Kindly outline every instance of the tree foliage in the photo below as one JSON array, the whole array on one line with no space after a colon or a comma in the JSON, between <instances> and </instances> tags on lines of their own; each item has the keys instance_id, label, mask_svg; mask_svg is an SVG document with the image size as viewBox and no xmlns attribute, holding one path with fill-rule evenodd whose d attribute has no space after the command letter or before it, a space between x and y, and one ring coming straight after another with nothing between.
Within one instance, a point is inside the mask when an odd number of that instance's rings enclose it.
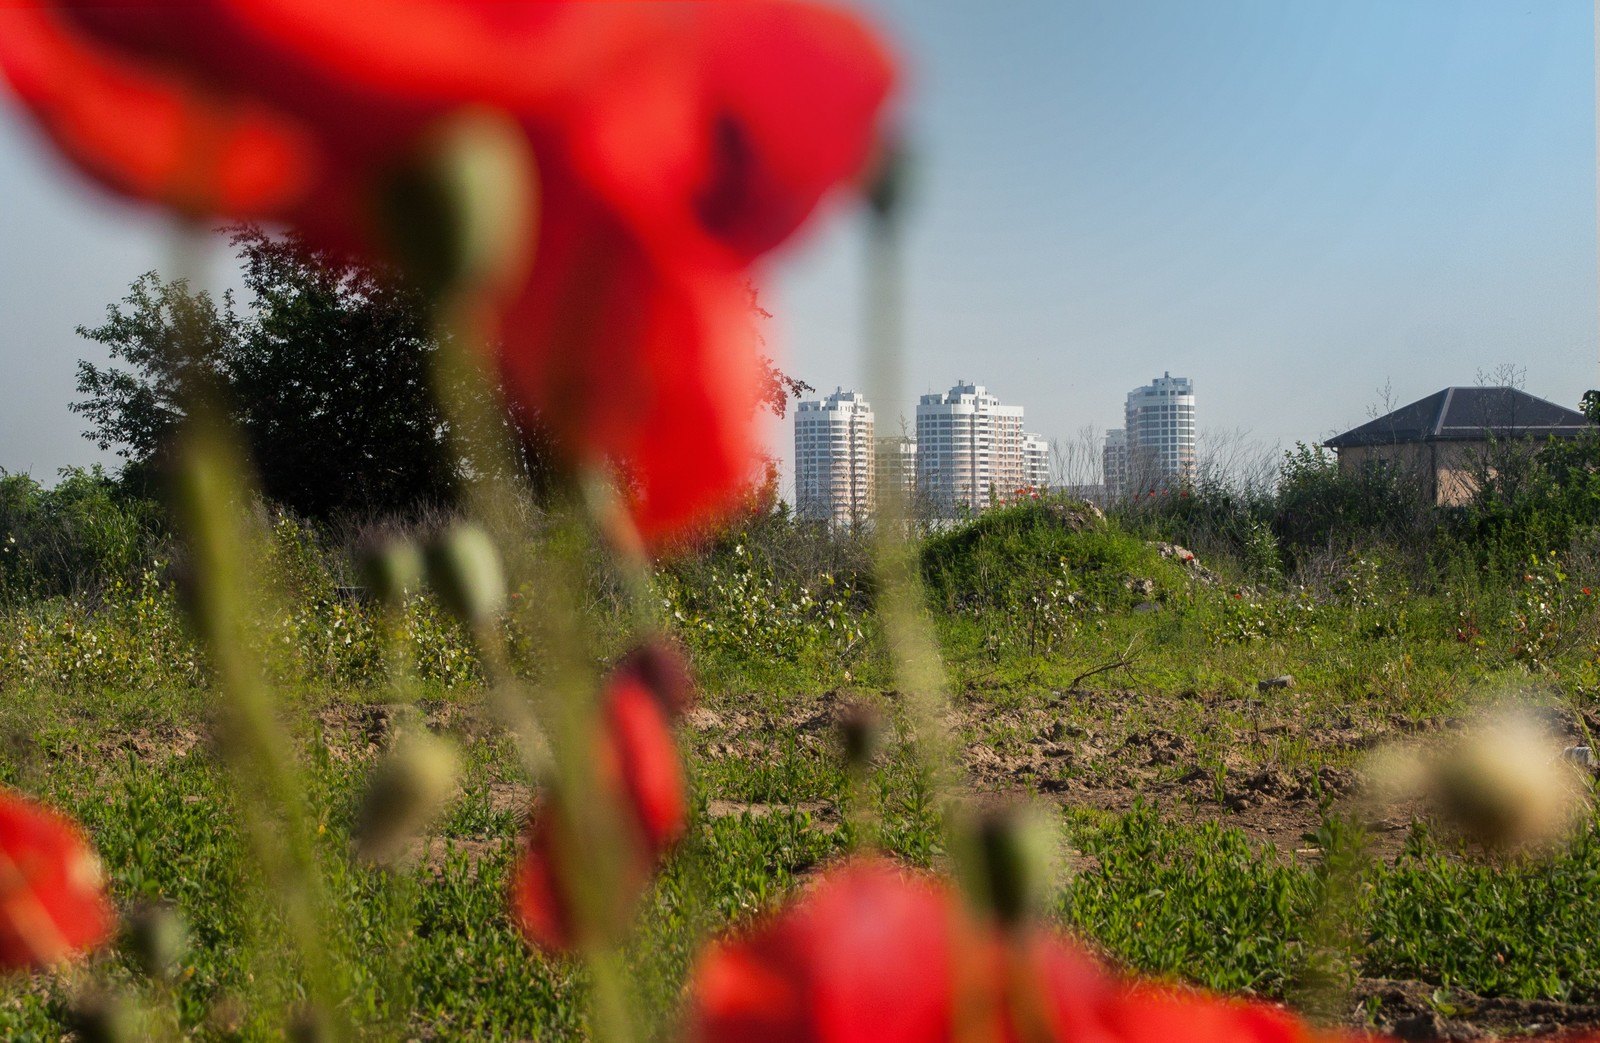
<instances>
[{"instance_id":1,"label":"tree foliage","mask_svg":"<svg viewBox=\"0 0 1600 1043\"><path fill-rule=\"evenodd\" d=\"M75 411L88 418L87 438L127 459L123 477L133 484L157 470L197 390L225 404L252 454L266 498L308 517L325 518L346 513L406 514L448 502L465 465L451 450L449 424L433 388L434 363L439 347L424 293L390 273L314 248L297 236L275 237L246 225L232 230L248 303L241 306L231 291L217 297L148 272L134 281L125 299L108 307L105 322L78 333L107 347L112 363L79 362ZM485 389L478 407L503 419L519 473L540 493L551 490L561 451L531 412L506 404L497 389ZM763 407L782 418L790 398L813 390L764 359ZM752 322L768 317L751 291Z\"/></svg>"},{"instance_id":2,"label":"tree foliage","mask_svg":"<svg viewBox=\"0 0 1600 1043\"><path fill-rule=\"evenodd\" d=\"M297 237L275 238L249 226L233 232L250 304L241 310L230 291L219 299L180 280L162 281L154 272L139 276L122 302L109 306L104 324L78 328L81 335L106 346L114 364L79 363L77 411L91 422L86 437L126 458L136 473L158 465L200 382L225 403L250 447L266 497L306 515L321 518L345 511L402 512L448 500L461 466L448 447L448 424L430 385L432 362L438 349L422 294L386 273L313 248Z\"/></svg>"}]
</instances>

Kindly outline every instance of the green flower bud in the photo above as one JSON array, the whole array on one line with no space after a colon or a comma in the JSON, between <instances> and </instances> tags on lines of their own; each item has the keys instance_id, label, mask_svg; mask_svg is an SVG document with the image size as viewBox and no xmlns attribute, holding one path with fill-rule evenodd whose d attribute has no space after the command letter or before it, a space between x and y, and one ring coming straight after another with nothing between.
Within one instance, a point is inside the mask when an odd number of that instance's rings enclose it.
<instances>
[{"instance_id":1,"label":"green flower bud","mask_svg":"<svg viewBox=\"0 0 1600 1043\"><path fill-rule=\"evenodd\" d=\"M361 564L366 584L376 597L386 605L397 608L402 605L406 596L420 588L424 570L423 551L413 542L406 539L392 539L371 547L363 554Z\"/></svg>"},{"instance_id":2,"label":"green flower bud","mask_svg":"<svg viewBox=\"0 0 1600 1043\"><path fill-rule=\"evenodd\" d=\"M959 874L972 900L1008 928L1026 922L1043 904L1056 884L1060 864L1058 831L1048 817L1029 809L987 809L976 814L965 830L956 853Z\"/></svg>"},{"instance_id":3,"label":"green flower bud","mask_svg":"<svg viewBox=\"0 0 1600 1043\"><path fill-rule=\"evenodd\" d=\"M369 862L390 863L403 853L408 843L441 812L454 793L459 760L452 744L423 730L403 734L374 772L355 828L358 855Z\"/></svg>"},{"instance_id":4,"label":"green flower bud","mask_svg":"<svg viewBox=\"0 0 1600 1043\"><path fill-rule=\"evenodd\" d=\"M125 929L128 947L144 973L152 979L169 980L173 975L187 948L187 932L184 923L170 904L152 901L136 907L126 916Z\"/></svg>"},{"instance_id":5,"label":"green flower bud","mask_svg":"<svg viewBox=\"0 0 1600 1043\"><path fill-rule=\"evenodd\" d=\"M537 172L525 133L512 118L489 110L468 110L445 118L412 157L392 168L376 187L374 200L377 223L393 256L420 286L435 297L492 282L508 284L528 262L528 245L534 241L537 218Z\"/></svg>"},{"instance_id":6,"label":"green flower bud","mask_svg":"<svg viewBox=\"0 0 1600 1043\"><path fill-rule=\"evenodd\" d=\"M426 556L428 579L446 607L471 624L481 624L499 611L507 596L506 583L498 555L488 534L476 525L461 523L446 530L429 546Z\"/></svg>"}]
</instances>

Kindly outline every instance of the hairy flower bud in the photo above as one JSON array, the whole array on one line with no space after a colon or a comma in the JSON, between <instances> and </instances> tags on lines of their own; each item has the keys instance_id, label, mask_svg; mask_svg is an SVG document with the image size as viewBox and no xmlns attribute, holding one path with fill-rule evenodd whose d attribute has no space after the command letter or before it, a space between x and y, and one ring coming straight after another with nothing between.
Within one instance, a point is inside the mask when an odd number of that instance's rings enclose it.
<instances>
[{"instance_id":1,"label":"hairy flower bud","mask_svg":"<svg viewBox=\"0 0 1600 1043\"><path fill-rule=\"evenodd\" d=\"M1432 765L1430 787L1443 815L1466 836L1490 849L1511 850L1529 847L1557 838L1571 823L1581 802L1578 776L1572 765L1559 756L1560 747L1529 718L1508 715L1461 738Z\"/></svg>"},{"instance_id":2,"label":"hairy flower bud","mask_svg":"<svg viewBox=\"0 0 1600 1043\"><path fill-rule=\"evenodd\" d=\"M128 946L143 972L152 979L169 980L187 949L187 930L182 920L171 905L163 902L150 902L139 905L128 913L125 919L125 932Z\"/></svg>"},{"instance_id":3,"label":"hairy flower bud","mask_svg":"<svg viewBox=\"0 0 1600 1043\"><path fill-rule=\"evenodd\" d=\"M1059 838L1054 824L1038 811L1024 807L986 809L974 815L956 852L958 869L970 897L1004 926L1020 925L1041 907L1055 883L1059 869Z\"/></svg>"},{"instance_id":4,"label":"hairy flower bud","mask_svg":"<svg viewBox=\"0 0 1600 1043\"><path fill-rule=\"evenodd\" d=\"M366 583L375 596L387 606L397 608L402 605L406 596L420 588L424 570L422 550L413 541L406 539L390 539L368 548L362 557L362 570Z\"/></svg>"},{"instance_id":5,"label":"hairy flower bud","mask_svg":"<svg viewBox=\"0 0 1600 1043\"><path fill-rule=\"evenodd\" d=\"M429 581L447 608L471 624L481 624L499 610L506 598L506 583L498 554L488 534L481 527L468 523L459 523L439 534L427 550L426 561Z\"/></svg>"},{"instance_id":6,"label":"hairy flower bud","mask_svg":"<svg viewBox=\"0 0 1600 1043\"><path fill-rule=\"evenodd\" d=\"M509 284L526 268L528 247L535 239L537 185L534 158L525 134L512 119L490 110L472 109L450 116L434 128L411 157L380 178L374 200L378 225L390 250L419 285L436 296L489 283Z\"/></svg>"},{"instance_id":7,"label":"hairy flower bud","mask_svg":"<svg viewBox=\"0 0 1600 1043\"><path fill-rule=\"evenodd\" d=\"M857 703L847 707L838 722L841 743L847 768L856 775L866 774L882 740L883 722L880 712L868 705Z\"/></svg>"},{"instance_id":8,"label":"hairy flower bud","mask_svg":"<svg viewBox=\"0 0 1600 1043\"><path fill-rule=\"evenodd\" d=\"M411 839L435 818L453 795L458 768L457 752L449 742L421 730L403 735L375 771L357 820L355 836L359 856L371 862L388 863L397 858Z\"/></svg>"},{"instance_id":9,"label":"hairy flower bud","mask_svg":"<svg viewBox=\"0 0 1600 1043\"><path fill-rule=\"evenodd\" d=\"M116 994L97 989L78 996L67 1010L67 1020L82 1043L129 1043L147 1037L135 1013L126 1001Z\"/></svg>"}]
</instances>

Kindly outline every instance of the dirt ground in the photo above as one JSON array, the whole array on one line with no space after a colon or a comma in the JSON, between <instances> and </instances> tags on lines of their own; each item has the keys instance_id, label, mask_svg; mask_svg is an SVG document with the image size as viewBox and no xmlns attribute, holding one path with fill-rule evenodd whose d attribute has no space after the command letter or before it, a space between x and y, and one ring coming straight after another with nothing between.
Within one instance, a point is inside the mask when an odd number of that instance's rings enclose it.
<instances>
[{"instance_id":1,"label":"dirt ground","mask_svg":"<svg viewBox=\"0 0 1600 1043\"><path fill-rule=\"evenodd\" d=\"M1103 690L1088 694L1048 692L998 708L977 698L958 699L942 722L961 754L964 777L980 799L1034 799L1121 813L1141 801L1174 820L1224 824L1300 863L1311 863L1322 853L1310 839L1326 807L1364 822L1374 856L1393 860L1413 820L1427 812L1418 801L1382 804L1371 800L1365 764L1380 747L1435 742L1471 724L1460 718L1413 719L1396 714L1307 713L1291 699L1206 703L1178 696ZM1426 982L1362 979L1347 998L1344 1019L1359 1027L1370 1023L1402 1040L1471 1040L1537 1038L1576 1028L1600 1028L1600 1005L1485 998L1452 989L1446 997ZM772 701L718 698L688 712L688 740L703 757L759 755L777 732L792 730L803 747L834 747L841 722L865 704L891 709L897 698L837 691L794 701L775 712L754 708ZM417 706L334 704L316 714L318 732L330 756L337 760L375 759L399 723L420 718L431 728L475 739L498 731L488 713L470 704L431 702ZM124 734L96 752L152 759L185 756L198 745L212 742L207 728L172 727ZM1553 750L1587 743L1589 733L1600 733L1600 719L1554 704L1534 710L1549 728ZM532 794L524 784L496 781L489 796L496 812L529 806ZM714 797L708 807L713 816L773 813L784 808ZM802 803L820 830L838 828L839 810L823 802ZM444 844L436 840L418 854L427 863L444 858ZM504 841L464 845L469 857L486 855Z\"/></svg>"},{"instance_id":2,"label":"dirt ground","mask_svg":"<svg viewBox=\"0 0 1600 1043\"><path fill-rule=\"evenodd\" d=\"M980 797L1043 799L1070 806L1125 813L1139 800L1171 819L1195 823L1211 821L1240 830L1250 839L1302 864L1321 857L1312 835L1328 809L1363 823L1373 856L1395 859L1413 822L1429 813L1421 799L1377 799L1368 767L1376 751L1440 744L1474 723L1470 717L1413 718L1398 714L1304 713L1293 699L1233 701L1196 707L1193 700L1126 690L1088 694L1048 693L1001 710L977 700L960 700L943 722L961 749L964 775ZM1375 1026L1401 1040L1478 1040L1536 1038L1582 1028L1600 1028L1600 1005L1486 998L1417 981L1362 979L1346 999L1342 1018L1355 1027ZM749 710L737 699L692 711L689 728L709 740L710 753L737 753L748 744L758 746L777 728L795 728L803 743L833 743L839 724L861 701L852 693L830 692L779 715ZM1548 730L1552 757L1600 732L1600 719L1536 698L1527 709ZM713 814L769 809L723 801L713 803ZM838 819L833 808L810 808L825 829ZM1168 728L1152 721L1185 722Z\"/></svg>"}]
</instances>

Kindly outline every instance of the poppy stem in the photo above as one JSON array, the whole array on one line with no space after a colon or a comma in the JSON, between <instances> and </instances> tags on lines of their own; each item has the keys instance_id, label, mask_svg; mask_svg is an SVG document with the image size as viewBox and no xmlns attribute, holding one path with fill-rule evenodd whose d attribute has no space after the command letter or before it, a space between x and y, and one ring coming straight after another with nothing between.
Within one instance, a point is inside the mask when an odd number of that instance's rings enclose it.
<instances>
[{"instance_id":1,"label":"poppy stem","mask_svg":"<svg viewBox=\"0 0 1600 1043\"><path fill-rule=\"evenodd\" d=\"M899 482L879 483L873 539L876 572L880 582L879 609L896 684L903 692L915 738L914 749L931 782L935 807L943 808L957 788L955 748L944 722L948 705L943 665L927 619L925 601L907 532L906 491ZM870 197L866 305L866 341L871 399L880 402L898 401L902 382L903 296L903 157L897 155L886 163L880 182Z\"/></svg>"},{"instance_id":2,"label":"poppy stem","mask_svg":"<svg viewBox=\"0 0 1600 1043\"><path fill-rule=\"evenodd\" d=\"M350 1029L341 1014L341 990L321 927L328 919L305 795L260 662L248 641L252 620L269 597L258 581L249 550L254 543L240 513L252 500L245 454L204 376L199 331L179 325L176 347L189 357L191 379L181 389L185 414L176 449L172 492L176 516L188 537L191 560L190 616L209 655L225 715L222 747L234 773L248 832L261 863L267 888L284 916L288 938L298 960L309 1004L327 1017L332 1040L350 1039ZM180 239L176 267L181 274L199 269L200 234L192 230Z\"/></svg>"}]
</instances>

